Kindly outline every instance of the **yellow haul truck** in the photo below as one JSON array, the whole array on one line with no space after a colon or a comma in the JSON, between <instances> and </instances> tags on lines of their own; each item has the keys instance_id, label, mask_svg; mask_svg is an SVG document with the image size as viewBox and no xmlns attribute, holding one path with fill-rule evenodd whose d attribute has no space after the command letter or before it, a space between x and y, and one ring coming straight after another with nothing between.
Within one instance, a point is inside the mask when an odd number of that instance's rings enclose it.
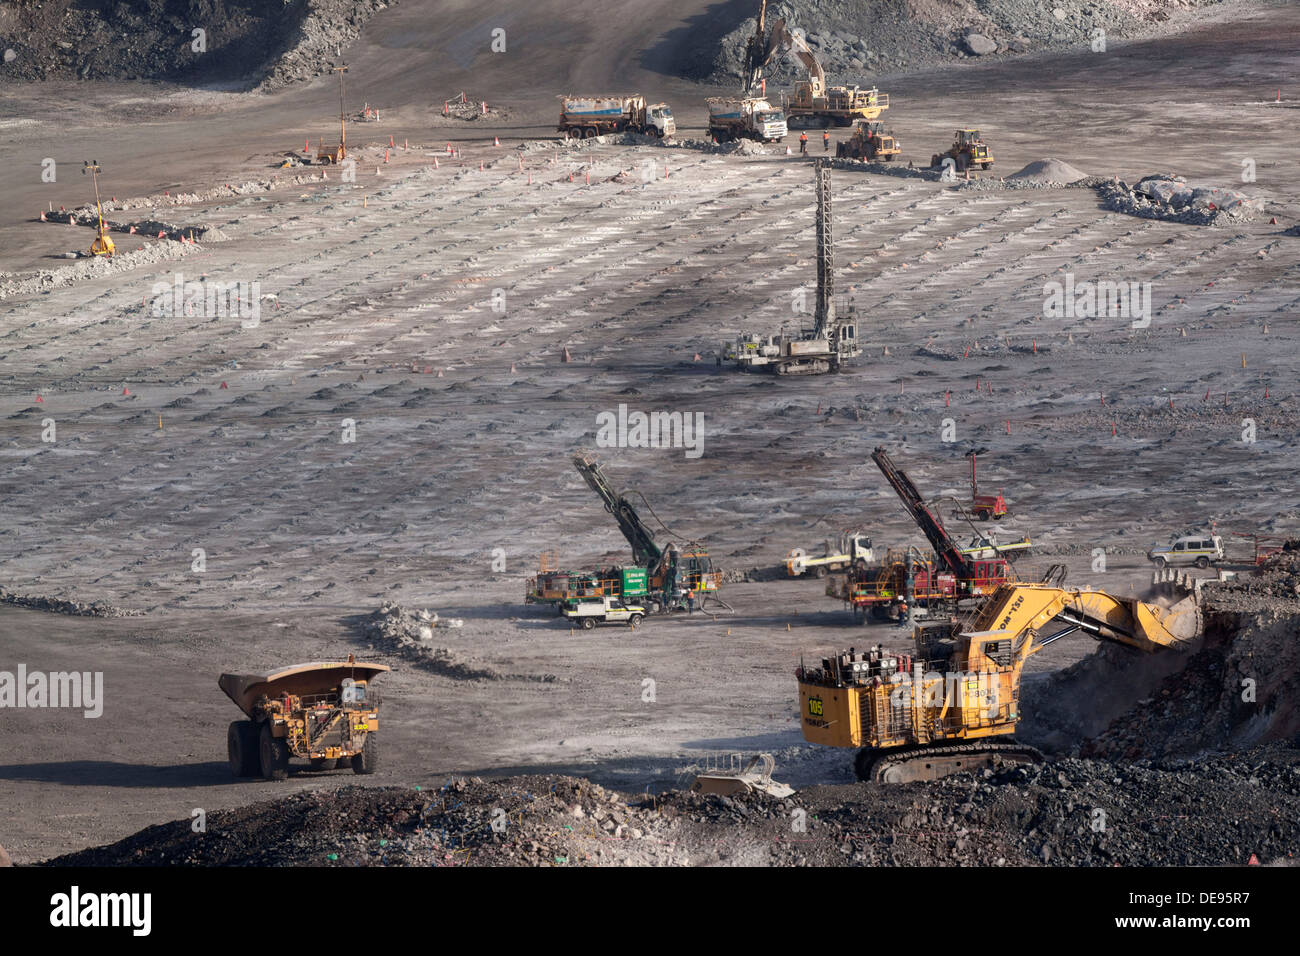
<instances>
[{"instance_id":1,"label":"yellow haul truck","mask_svg":"<svg viewBox=\"0 0 1300 956\"><path fill-rule=\"evenodd\" d=\"M315 662L290 666L265 675L221 674L218 685L250 719L232 722L228 730L228 756L233 776L285 780L290 756L309 760L312 770L330 770L349 762L355 774L372 774L378 767L378 695L369 685L380 674L391 670L387 665L357 663L351 656L344 662Z\"/></svg>"},{"instance_id":2,"label":"yellow haul truck","mask_svg":"<svg viewBox=\"0 0 1300 956\"><path fill-rule=\"evenodd\" d=\"M1146 652L1183 648L1200 630L1199 612L1190 598L1170 609L1090 590L1069 590L1052 585L1002 584L980 608L968 629L949 625L923 625L914 630L915 654L892 654L879 648L823 659L820 667L798 667L801 725L805 739L821 745L859 748L854 767L859 780L893 783L932 779L1001 762L1024 763L1041 761L1038 751L1010 740L1020 718L1019 695L1021 672L1028 657L1056 639L1078 630ZM1042 633L1053 621L1060 625L1048 635Z\"/></svg>"}]
</instances>

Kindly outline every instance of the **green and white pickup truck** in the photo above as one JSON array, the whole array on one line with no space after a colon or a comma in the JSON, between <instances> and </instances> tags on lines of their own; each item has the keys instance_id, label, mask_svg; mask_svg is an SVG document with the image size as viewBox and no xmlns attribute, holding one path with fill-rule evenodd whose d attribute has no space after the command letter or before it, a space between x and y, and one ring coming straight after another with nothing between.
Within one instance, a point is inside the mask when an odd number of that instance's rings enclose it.
<instances>
[{"instance_id":1,"label":"green and white pickup truck","mask_svg":"<svg viewBox=\"0 0 1300 956\"><path fill-rule=\"evenodd\" d=\"M644 607L634 604L626 604L618 597L605 597L595 600L585 600L574 603L564 610L564 616L585 629L594 628L597 623L623 623L633 627L637 626L646 614Z\"/></svg>"},{"instance_id":2,"label":"green and white pickup truck","mask_svg":"<svg viewBox=\"0 0 1300 956\"><path fill-rule=\"evenodd\" d=\"M1148 558L1159 567L1193 564L1201 569L1223 561L1225 556L1222 539L1218 535L1196 533L1178 536L1172 539L1168 545L1152 547L1147 554Z\"/></svg>"}]
</instances>

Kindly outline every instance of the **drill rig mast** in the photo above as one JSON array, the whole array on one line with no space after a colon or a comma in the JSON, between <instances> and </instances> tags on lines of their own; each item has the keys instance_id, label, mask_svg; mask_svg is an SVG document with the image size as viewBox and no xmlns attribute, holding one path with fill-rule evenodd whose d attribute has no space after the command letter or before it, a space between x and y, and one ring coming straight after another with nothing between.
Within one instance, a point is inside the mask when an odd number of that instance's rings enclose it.
<instances>
[{"instance_id":1,"label":"drill rig mast","mask_svg":"<svg viewBox=\"0 0 1300 956\"><path fill-rule=\"evenodd\" d=\"M817 374L839 371L846 360L860 355L862 350L858 342L856 317L852 304L845 319L838 318L833 301L835 263L829 161L819 157L814 160L816 207L817 292L813 329L795 336L783 334L767 336L743 332L735 342L724 347L724 353L744 371L770 371L778 375Z\"/></svg>"},{"instance_id":2,"label":"drill rig mast","mask_svg":"<svg viewBox=\"0 0 1300 956\"><path fill-rule=\"evenodd\" d=\"M1008 561L1001 557L978 560L969 558L947 532L936 510L927 503L906 473L896 466L884 448L878 446L872 454L872 458L934 550L936 556L958 580L958 598L985 595L1004 582L1014 580Z\"/></svg>"},{"instance_id":3,"label":"drill rig mast","mask_svg":"<svg viewBox=\"0 0 1300 956\"><path fill-rule=\"evenodd\" d=\"M588 485L601 499L606 511L614 516L620 530L632 549L634 562L647 570L648 587L659 610L674 610L688 607L688 601L699 600L701 609L708 595L717 591L718 579L706 550L688 543L681 552L672 542L661 548L656 541L653 532L640 516L626 493L616 491L599 462L585 455L578 455L573 458L573 463Z\"/></svg>"}]
</instances>

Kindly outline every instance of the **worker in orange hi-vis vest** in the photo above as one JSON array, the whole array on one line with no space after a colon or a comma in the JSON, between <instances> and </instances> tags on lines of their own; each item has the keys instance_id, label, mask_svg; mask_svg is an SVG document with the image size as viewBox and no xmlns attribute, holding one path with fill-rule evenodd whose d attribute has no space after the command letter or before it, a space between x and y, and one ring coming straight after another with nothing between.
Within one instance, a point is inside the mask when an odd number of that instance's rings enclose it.
<instances>
[{"instance_id":1,"label":"worker in orange hi-vis vest","mask_svg":"<svg viewBox=\"0 0 1300 956\"><path fill-rule=\"evenodd\" d=\"M799 141L800 143L800 151L801 155L807 155L808 139L806 132L801 134Z\"/></svg>"}]
</instances>

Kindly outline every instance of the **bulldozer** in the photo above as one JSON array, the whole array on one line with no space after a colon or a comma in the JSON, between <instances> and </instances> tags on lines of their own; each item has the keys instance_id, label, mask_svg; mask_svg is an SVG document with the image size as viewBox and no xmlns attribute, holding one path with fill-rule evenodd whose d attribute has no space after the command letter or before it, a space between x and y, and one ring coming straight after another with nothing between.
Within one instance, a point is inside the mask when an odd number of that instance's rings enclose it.
<instances>
[{"instance_id":1,"label":"bulldozer","mask_svg":"<svg viewBox=\"0 0 1300 956\"><path fill-rule=\"evenodd\" d=\"M901 154L901 145L892 134L884 132L883 123L877 120L859 121L850 139L837 144L836 158L857 159L872 162L890 162Z\"/></svg>"},{"instance_id":2,"label":"bulldozer","mask_svg":"<svg viewBox=\"0 0 1300 956\"><path fill-rule=\"evenodd\" d=\"M221 674L217 683L249 719L232 722L228 729L228 759L234 777L261 777L267 780L286 780L290 757L306 759L315 771L332 770L349 763L355 774L372 774L378 768L378 694L369 686L377 676L390 670L387 665L358 663L350 654L346 661L308 663L290 666L267 674Z\"/></svg>"},{"instance_id":3,"label":"bulldozer","mask_svg":"<svg viewBox=\"0 0 1300 956\"><path fill-rule=\"evenodd\" d=\"M964 128L955 131L953 145L946 151L932 156L931 167L938 168L944 165L945 159L952 159L957 173L963 173L976 164L985 171L994 164L994 158L990 148L984 143L980 129Z\"/></svg>"},{"instance_id":4,"label":"bulldozer","mask_svg":"<svg viewBox=\"0 0 1300 956\"><path fill-rule=\"evenodd\" d=\"M797 667L801 724L805 739L815 744L858 749L853 768L859 780L890 784L923 781L981 768L1042 761L1038 751L1011 738L1020 719L1020 680L1027 658L1057 639L1078 631L1144 652L1186 649L1201 630L1200 612L1190 597L1169 609L1093 590L1070 590L1056 584L1007 583L997 589L967 624L918 625L913 629L913 653L890 653L879 646L863 652L851 650L821 661L821 667Z\"/></svg>"}]
</instances>

